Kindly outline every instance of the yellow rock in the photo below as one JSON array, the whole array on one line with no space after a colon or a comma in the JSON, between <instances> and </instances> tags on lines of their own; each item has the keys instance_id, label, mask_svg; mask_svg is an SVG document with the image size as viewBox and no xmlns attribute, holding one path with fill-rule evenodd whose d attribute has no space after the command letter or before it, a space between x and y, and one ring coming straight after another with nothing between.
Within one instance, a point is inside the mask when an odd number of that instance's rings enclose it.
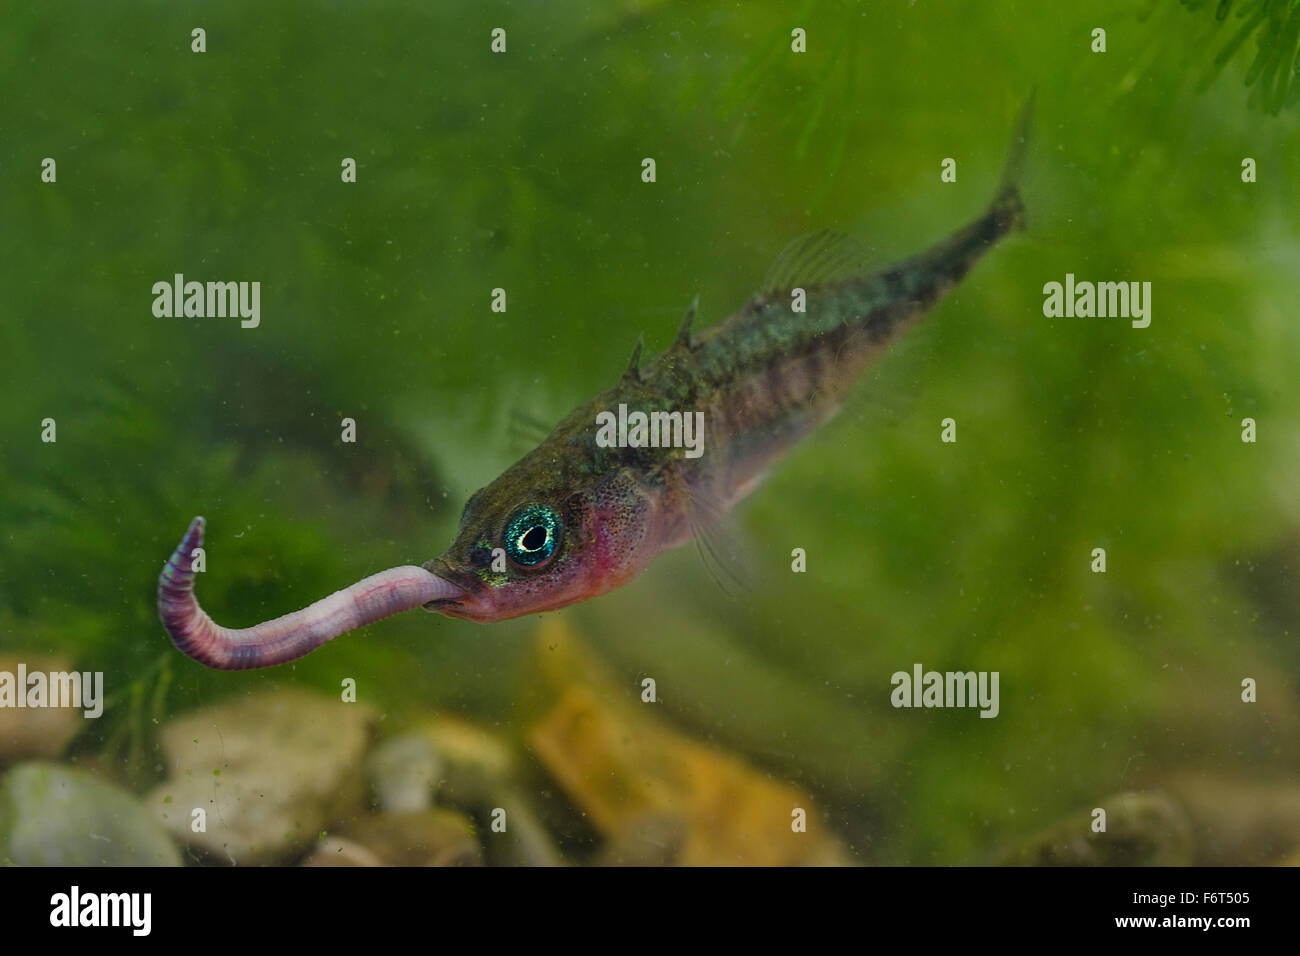
<instances>
[{"instance_id":1,"label":"yellow rock","mask_svg":"<svg viewBox=\"0 0 1300 956\"><path fill-rule=\"evenodd\" d=\"M656 704L641 702L637 688L619 689L558 615L543 619L536 645L544 685L543 715L529 730L528 741L535 754L618 853L604 862L646 862L655 857L682 865L827 865L847 863L847 856L827 828L807 794L760 771L740 757L694 741L667 726L651 712ZM795 832L798 811L802 811L807 832ZM652 844L655 852L644 854L635 849L637 842Z\"/></svg>"}]
</instances>

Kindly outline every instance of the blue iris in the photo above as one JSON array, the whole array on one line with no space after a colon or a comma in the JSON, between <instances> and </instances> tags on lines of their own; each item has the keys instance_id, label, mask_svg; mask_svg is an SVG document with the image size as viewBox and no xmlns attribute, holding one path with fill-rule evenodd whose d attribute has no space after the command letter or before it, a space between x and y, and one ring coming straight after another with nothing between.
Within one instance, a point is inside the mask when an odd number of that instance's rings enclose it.
<instances>
[{"instance_id":1,"label":"blue iris","mask_svg":"<svg viewBox=\"0 0 1300 956\"><path fill-rule=\"evenodd\" d=\"M559 515L550 508L540 505L530 505L517 512L507 524L505 534L505 546L508 556L518 564L532 567L548 559L555 553L562 529Z\"/></svg>"}]
</instances>

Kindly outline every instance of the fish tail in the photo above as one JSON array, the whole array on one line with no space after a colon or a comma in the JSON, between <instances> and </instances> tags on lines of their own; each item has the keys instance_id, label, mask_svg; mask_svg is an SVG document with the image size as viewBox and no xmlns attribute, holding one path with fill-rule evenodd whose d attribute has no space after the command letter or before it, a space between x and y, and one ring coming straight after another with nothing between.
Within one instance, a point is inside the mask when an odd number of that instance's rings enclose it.
<instances>
[{"instance_id":1,"label":"fish tail","mask_svg":"<svg viewBox=\"0 0 1300 956\"><path fill-rule=\"evenodd\" d=\"M1031 92L1022 109L1008 149L999 186L987 214L997 224L999 233L1004 234L1025 229L1027 224L1024 204L1020 187L1024 177L1030 140L1035 93Z\"/></svg>"},{"instance_id":2,"label":"fish tail","mask_svg":"<svg viewBox=\"0 0 1300 956\"><path fill-rule=\"evenodd\" d=\"M1003 238L1026 227L1026 215L1021 190L1029 142L1034 96L1031 95L1023 107L1008 150L999 186L988 208L977 219L904 264L902 272L912 272L918 276L912 300L923 309L929 308L968 273L975 263Z\"/></svg>"}]
</instances>

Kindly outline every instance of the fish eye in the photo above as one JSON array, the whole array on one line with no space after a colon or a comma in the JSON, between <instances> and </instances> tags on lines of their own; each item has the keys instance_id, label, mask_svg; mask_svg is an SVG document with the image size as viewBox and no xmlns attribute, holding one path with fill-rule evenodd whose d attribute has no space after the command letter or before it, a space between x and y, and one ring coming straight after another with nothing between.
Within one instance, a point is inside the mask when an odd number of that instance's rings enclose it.
<instances>
[{"instance_id":1,"label":"fish eye","mask_svg":"<svg viewBox=\"0 0 1300 956\"><path fill-rule=\"evenodd\" d=\"M518 564L528 567L534 567L549 559L556 551L562 531L559 515L553 510L543 505L529 505L517 512L508 522L505 531L505 549L509 557Z\"/></svg>"}]
</instances>

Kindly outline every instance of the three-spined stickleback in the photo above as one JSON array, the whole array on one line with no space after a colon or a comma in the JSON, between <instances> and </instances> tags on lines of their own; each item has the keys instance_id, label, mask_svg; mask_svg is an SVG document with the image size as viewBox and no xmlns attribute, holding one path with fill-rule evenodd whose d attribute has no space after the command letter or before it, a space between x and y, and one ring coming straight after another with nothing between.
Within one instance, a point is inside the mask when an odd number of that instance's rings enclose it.
<instances>
[{"instance_id":1,"label":"three-spined stickleback","mask_svg":"<svg viewBox=\"0 0 1300 956\"><path fill-rule=\"evenodd\" d=\"M534 450L468 499L455 541L443 555L420 566L402 566L378 573L294 613L239 631L218 626L196 603L191 557L203 540L204 520L196 517L159 577L158 606L164 626L179 649L210 667L232 669L263 667L296 659L343 633L404 610L421 607L454 617L488 623L560 608L606 593L638 576L658 554L709 532L796 441L831 418L858 377L907 326L932 309L997 241L1022 227L1024 210L1018 183L1030 112L1026 105L994 200L980 217L920 254L880 271L870 272L858 243L827 231L795 241L778 258L760 292L730 317L698 334L691 334L692 308L669 349L642 364L639 345L620 382L573 411ZM698 448L671 441L598 442L602 418L622 406L679 431L687 415L705 424Z\"/></svg>"}]
</instances>

